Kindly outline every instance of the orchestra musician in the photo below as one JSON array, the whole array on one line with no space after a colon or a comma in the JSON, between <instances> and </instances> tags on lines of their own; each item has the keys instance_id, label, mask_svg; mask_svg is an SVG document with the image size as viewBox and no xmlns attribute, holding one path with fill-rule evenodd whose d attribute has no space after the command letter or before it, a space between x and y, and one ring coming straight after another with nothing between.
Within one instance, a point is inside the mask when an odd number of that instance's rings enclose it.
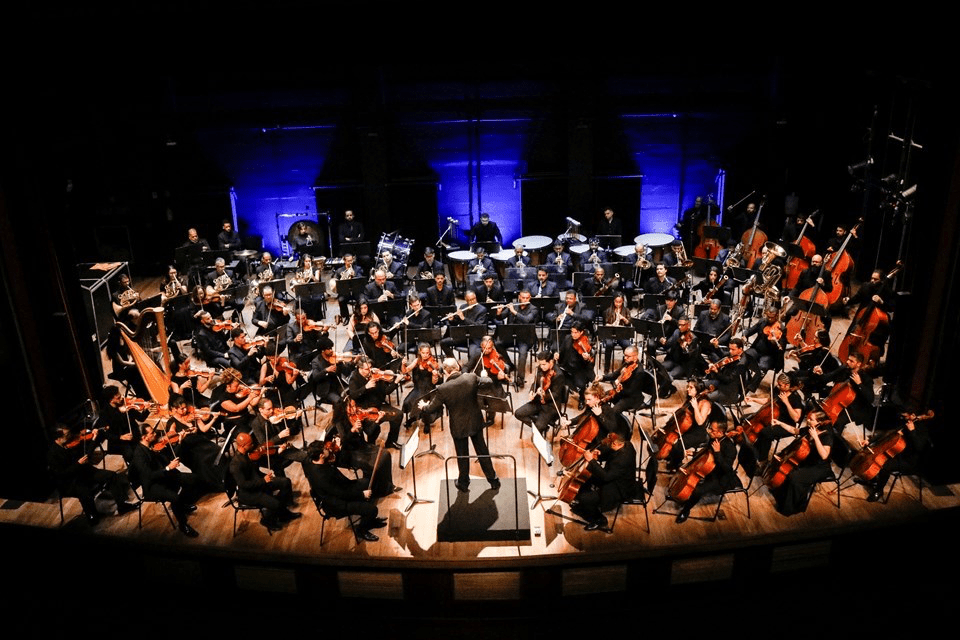
<instances>
[{"instance_id":1,"label":"orchestra musician","mask_svg":"<svg viewBox=\"0 0 960 640\"><path fill-rule=\"evenodd\" d=\"M298 368L303 369L308 368L310 362L319 350L320 340L329 336L329 328L320 323L309 319L306 311L301 308L294 312L294 322L284 325L284 335L282 336L281 349L286 346L289 358L294 361Z\"/></svg>"},{"instance_id":2,"label":"orchestra musician","mask_svg":"<svg viewBox=\"0 0 960 640\"><path fill-rule=\"evenodd\" d=\"M477 297L489 310L492 306L501 305L495 312L494 321L498 324L502 323L502 316L504 309L505 296L502 287L497 281L493 273L486 273L483 278L483 283L475 287Z\"/></svg>"},{"instance_id":3,"label":"orchestra musician","mask_svg":"<svg viewBox=\"0 0 960 640\"><path fill-rule=\"evenodd\" d=\"M677 327L677 319L686 315L685 307L678 302L679 294L675 291L669 291L664 297L664 302L653 307L645 308L640 317L645 320L660 323L663 335L658 337L653 331L648 339L648 349L652 354L662 343L663 338L671 336Z\"/></svg>"},{"instance_id":4,"label":"orchestra musician","mask_svg":"<svg viewBox=\"0 0 960 640\"><path fill-rule=\"evenodd\" d=\"M387 279L397 282L403 282L406 278L406 265L395 260L393 253L389 250L385 250L381 252L380 263L377 269L383 271L387 274Z\"/></svg>"},{"instance_id":5,"label":"orchestra musician","mask_svg":"<svg viewBox=\"0 0 960 640\"><path fill-rule=\"evenodd\" d=\"M606 208L603 212L603 218L598 224L596 228L596 235L601 236L618 236L622 237L623 233L622 225L620 219L615 217L615 213L611 208Z\"/></svg>"},{"instance_id":6,"label":"orchestra musician","mask_svg":"<svg viewBox=\"0 0 960 640\"><path fill-rule=\"evenodd\" d=\"M744 338L756 337L747 351L748 355L757 362L759 369L764 372L771 370L779 371L784 369L784 352L786 345L786 325L779 318L778 312L774 309L766 309L764 313L764 320L760 322L754 322L743 334Z\"/></svg>"},{"instance_id":7,"label":"orchestra musician","mask_svg":"<svg viewBox=\"0 0 960 640\"><path fill-rule=\"evenodd\" d=\"M344 221L337 226L338 238L340 243L351 242L358 242L363 240L365 236L363 227L361 223L355 219L355 213L351 210L344 211Z\"/></svg>"},{"instance_id":8,"label":"orchestra musician","mask_svg":"<svg viewBox=\"0 0 960 640\"><path fill-rule=\"evenodd\" d=\"M303 514L289 510L294 503L290 478L276 476L272 473L263 474L259 469L259 462L251 459L248 455L256 448L252 435L242 431L235 438L236 453L230 461L229 469L232 477L237 486L237 497L242 504L258 506L265 512L259 522L270 531L277 531L282 528L282 524L298 518Z\"/></svg>"},{"instance_id":9,"label":"orchestra musician","mask_svg":"<svg viewBox=\"0 0 960 640\"><path fill-rule=\"evenodd\" d=\"M444 266L440 261L436 259L434 249L429 246L424 249L424 259L417 265L417 277L424 279L432 279L438 274L444 274Z\"/></svg>"},{"instance_id":10,"label":"orchestra musician","mask_svg":"<svg viewBox=\"0 0 960 640\"><path fill-rule=\"evenodd\" d=\"M796 359L799 366L788 373L796 384L802 384L806 394L822 396L825 392L825 383L822 376L814 373L814 367L820 366L824 372L829 373L834 371L841 366L839 361L830 351L831 340L829 330L821 329L815 333L815 343L810 345L802 345L795 349L788 350L785 354L785 358Z\"/></svg>"},{"instance_id":11,"label":"orchestra musician","mask_svg":"<svg viewBox=\"0 0 960 640\"><path fill-rule=\"evenodd\" d=\"M374 323L379 324L379 319L376 313L370 310L367 299L362 295L355 305L353 314L349 318L347 328L348 341L346 348L356 353L362 352L362 343L359 336L365 335L368 325Z\"/></svg>"},{"instance_id":12,"label":"orchestra musician","mask_svg":"<svg viewBox=\"0 0 960 640\"><path fill-rule=\"evenodd\" d=\"M624 358L621 367L604 375L598 375L593 382L611 382L613 386L609 401L615 411L620 413L644 408L649 406L645 399L644 393L652 397L656 394L653 379L639 363L639 349L632 344L624 348Z\"/></svg>"},{"instance_id":13,"label":"orchestra musician","mask_svg":"<svg viewBox=\"0 0 960 640\"><path fill-rule=\"evenodd\" d=\"M305 253L309 253L318 243L319 239L316 235L305 222L299 222L296 226L296 232L290 243L292 253L302 257Z\"/></svg>"},{"instance_id":14,"label":"orchestra musician","mask_svg":"<svg viewBox=\"0 0 960 640\"><path fill-rule=\"evenodd\" d=\"M141 487L144 500L169 502L180 532L186 536L193 538L200 534L188 523L188 515L196 511L196 500L203 493L199 489L194 473L183 472L179 468L180 460L176 457L168 461L153 449L159 433L153 426L145 425L143 431L134 442L134 448L131 455L129 470L131 484Z\"/></svg>"},{"instance_id":15,"label":"orchestra musician","mask_svg":"<svg viewBox=\"0 0 960 640\"><path fill-rule=\"evenodd\" d=\"M347 392L351 400L361 409L376 409L380 414L376 420L371 419L365 420L363 429L368 442L374 442L380 434L381 429L379 425L385 422L390 424L385 446L397 449L401 448L397 441L403 416L402 412L389 404L387 400L387 396L395 386L378 375L374 375L372 360L365 355L358 358L356 368L349 378Z\"/></svg>"},{"instance_id":16,"label":"orchestra musician","mask_svg":"<svg viewBox=\"0 0 960 640\"><path fill-rule=\"evenodd\" d=\"M855 400L844 409L851 422L861 425L871 424L874 409L873 404L875 395L873 378L863 370L863 356L858 352L851 352L848 356L844 365L829 373L824 373L823 367L814 366L813 373L821 375L824 382L837 384L844 383L849 385L855 393Z\"/></svg>"},{"instance_id":17,"label":"orchestra musician","mask_svg":"<svg viewBox=\"0 0 960 640\"><path fill-rule=\"evenodd\" d=\"M584 252L580 257L580 261L581 269L586 270L589 266L598 267L601 263L610 262L607 252L600 248L598 239L594 237L590 237L588 244L588 251Z\"/></svg>"},{"instance_id":18,"label":"orchestra musician","mask_svg":"<svg viewBox=\"0 0 960 640\"><path fill-rule=\"evenodd\" d=\"M772 442L785 437L798 435L803 409L803 400L800 393L792 387L790 378L786 373L782 373L777 376L776 387L776 395L773 403L775 407L773 411L778 417L770 420L768 424L760 431L754 444L756 450L758 461L763 462L767 460Z\"/></svg>"},{"instance_id":19,"label":"orchestra musician","mask_svg":"<svg viewBox=\"0 0 960 640\"><path fill-rule=\"evenodd\" d=\"M257 299L252 317L252 323L257 326L256 335L272 334L279 327L289 321L289 309L282 303L275 298L273 287L268 285L261 288L261 297Z\"/></svg>"},{"instance_id":20,"label":"orchestra musician","mask_svg":"<svg viewBox=\"0 0 960 640\"><path fill-rule=\"evenodd\" d=\"M402 332L403 339L396 350L404 355L415 347L415 345L407 342L407 329L428 329L433 327L433 319L432 315L428 310L424 309L422 301L416 293L411 291L407 298L409 312L395 324L393 329L386 334L391 337Z\"/></svg>"},{"instance_id":21,"label":"orchestra musician","mask_svg":"<svg viewBox=\"0 0 960 640\"><path fill-rule=\"evenodd\" d=\"M600 291L612 293L606 285L605 278L605 271L601 266L597 266L593 271L593 278L584 279L580 286L579 292L581 296L591 297L601 295Z\"/></svg>"},{"instance_id":22,"label":"orchestra musician","mask_svg":"<svg viewBox=\"0 0 960 640\"><path fill-rule=\"evenodd\" d=\"M430 401L420 400L417 404L425 414L438 413L445 405L450 417L450 432L453 439L458 465L458 478L455 484L458 490L465 493L469 492L470 474L469 446L468 441L472 442L474 451L491 489L495 491L499 489L501 484L493 467L488 448L483 436L483 417L478 398L478 391L484 383L479 376L471 372L462 372L456 360L452 358L445 358L442 366L447 380L439 385Z\"/></svg>"},{"instance_id":23,"label":"orchestra musician","mask_svg":"<svg viewBox=\"0 0 960 640\"><path fill-rule=\"evenodd\" d=\"M491 335L484 335L480 343L480 351L468 361L465 371L478 373L481 378L489 377L493 382L491 386L485 388L485 393L501 399L506 398L507 394L506 387L510 385L510 372L514 369L508 357L503 353L498 352ZM494 424L494 417L485 401L481 401L481 405L486 413L485 426Z\"/></svg>"},{"instance_id":24,"label":"orchestra musician","mask_svg":"<svg viewBox=\"0 0 960 640\"><path fill-rule=\"evenodd\" d=\"M269 444L277 445L275 454L271 449L268 457L265 453L260 462L267 459L270 463L262 463L262 466L268 466L278 477L285 477L284 469L295 462L303 462L306 458L306 453L291 443L291 438L299 433L302 426L299 415L289 417L282 413L278 416L273 401L268 397L263 397L257 408L257 414L251 421L251 434L254 439L254 448L265 447Z\"/></svg>"},{"instance_id":25,"label":"orchestra musician","mask_svg":"<svg viewBox=\"0 0 960 640\"><path fill-rule=\"evenodd\" d=\"M271 339L265 346L259 381L260 387L270 387L264 394L277 399L278 403L283 406L300 406L303 399L313 390L307 382L309 371L301 369L291 360L278 355L279 351L275 341Z\"/></svg>"},{"instance_id":26,"label":"orchestra musician","mask_svg":"<svg viewBox=\"0 0 960 640\"><path fill-rule=\"evenodd\" d=\"M559 366L564 372L571 385L578 390L580 399L579 408L583 407L585 386L594 379L595 355L585 323L577 319L570 327L570 333L564 337L560 343L559 350L554 354Z\"/></svg>"},{"instance_id":27,"label":"orchestra musician","mask_svg":"<svg viewBox=\"0 0 960 640\"><path fill-rule=\"evenodd\" d=\"M479 222L475 224L468 230L467 234L472 243L496 243L501 246L503 243L502 233L495 222L491 222L489 213L483 212L480 216Z\"/></svg>"},{"instance_id":28,"label":"orchestra musician","mask_svg":"<svg viewBox=\"0 0 960 640\"><path fill-rule=\"evenodd\" d=\"M672 287L677 283L675 279L667 275L667 270L666 265L662 262L658 262L655 267L655 273L645 281L643 287L644 293L653 294L660 294Z\"/></svg>"},{"instance_id":29,"label":"orchestra musician","mask_svg":"<svg viewBox=\"0 0 960 640\"><path fill-rule=\"evenodd\" d=\"M487 307L478 302L477 295L474 290L468 289L464 295L465 303L458 308L449 318L449 323L452 325L487 326ZM440 345L445 357L454 358L454 347L456 343L453 338L447 336L441 340ZM479 339L469 340L468 349L468 357L473 358L480 350L480 344ZM460 346L464 346L461 341Z\"/></svg>"},{"instance_id":30,"label":"orchestra musician","mask_svg":"<svg viewBox=\"0 0 960 640\"><path fill-rule=\"evenodd\" d=\"M244 327L238 326L229 331L232 343L227 353L230 363L230 367L236 369L241 373L242 379L252 384L259 379L260 361L263 355L263 346L266 341L263 337L256 340L250 340L246 335Z\"/></svg>"},{"instance_id":31,"label":"orchestra musician","mask_svg":"<svg viewBox=\"0 0 960 640\"><path fill-rule=\"evenodd\" d=\"M219 368L231 367L231 362L229 352L230 348L224 331L214 331L214 319L211 313L204 311L200 315L200 326L194 333L194 339L200 356L208 366Z\"/></svg>"},{"instance_id":32,"label":"orchestra musician","mask_svg":"<svg viewBox=\"0 0 960 640\"><path fill-rule=\"evenodd\" d=\"M681 436L682 446L673 446L667 458L668 462L667 470L671 472L678 470L685 457L691 454L700 446L706 443L708 438L707 427L711 422L726 422L722 408L714 404L709 395L704 393L707 389L704 383L697 379L689 379L686 388L687 397L690 404L689 408L692 419L692 426Z\"/></svg>"},{"instance_id":33,"label":"orchestra musician","mask_svg":"<svg viewBox=\"0 0 960 640\"><path fill-rule=\"evenodd\" d=\"M532 266L529 258L523 246L516 246L514 249L514 255L507 260L507 267L517 269L523 270Z\"/></svg>"},{"instance_id":34,"label":"orchestra musician","mask_svg":"<svg viewBox=\"0 0 960 640\"><path fill-rule=\"evenodd\" d=\"M119 453L123 456L124 460L129 462L131 454L140 437L142 423L148 418L149 412L148 408L140 409L126 404L124 397L117 386L112 384L103 386L100 394L99 413L95 428L105 433L110 453Z\"/></svg>"},{"instance_id":35,"label":"orchestra musician","mask_svg":"<svg viewBox=\"0 0 960 640\"><path fill-rule=\"evenodd\" d=\"M54 430L54 440L47 452L47 464L60 495L78 498L88 523L92 526L99 522L100 515L96 507L95 498L101 488L106 488L115 500L120 515L137 508L125 501L127 493L126 481L115 472L95 466L88 450L105 437L96 428L89 433L89 439L83 440L79 439L80 433L59 423Z\"/></svg>"},{"instance_id":36,"label":"orchestra musician","mask_svg":"<svg viewBox=\"0 0 960 640\"><path fill-rule=\"evenodd\" d=\"M169 387L172 394L181 395L187 397L190 404L197 407L209 407L210 399L204 394L209 387L216 372L211 369L205 368L189 356L181 354L176 359L179 364L176 370L172 373L169 383Z\"/></svg>"},{"instance_id":37,"label":"orchestra musician","mask_svg":"<svg viewBox=\"0 0 960 640\"><path fill-rule=\"evenodd\" d=\"M528 289L522 289L518 295L518 301L509 303L505 306L503 315L505 324L512 325L522 324L529 325L535 325L539 314L538 310L530 301L532 296ZM531 348L536 346L520 340L516 343L517 350L516 385L521 388L524 384L527 356ZM507 353L507 348L511 346L498 341L496 347L500 353Z\"/></svg>"},{"instance_id":38,"label":"orchestra musician","mask_svg":"<svg viewBox=\"0 0 960 640\"><path fill-rule=\"evenodd\" d=\"M261 255L260 262L255 269L255 278L261 283L272 281L278 276L278 272L274 270L274 266L272 262L272 255L266 251Z\"/></svg>"},{"instance_id":39,"label":"orchestra musician","mask_svg":"<svg viewBox=\"0 0 960 640\"><path fill-rule=\"evenodd\" d=\"M308 446L306 459L302 464L304 475L310 487L311 494L321 501L325 513L334 517L358 515L360 519L356 531L357 538L364 541L375 542L380 538L370 531L386 525L387 521L379 516L378 507L371 503L372 491L369 487L369 478L357 479L348 479L336 467L336 454L317 440Z\"/></svg>"},{"instance_id":40,"label":"orchestra musician","mask_svg":"<svg viewBox=\"0 0 960 640\"><path fill-rule=\"evenodd\" d=\"M476 256L468 262L467 269L468 276L473 276L477 279L481 279L485 278L487 274L491 274L495 273L495 269L492 260L486 256L486 250L481 246L477 246L474 252Z\"/></svg>"},{"instance_id":41,"label":"orchestra musician","mask_svg":"<svg viewBox=\"0 0 960 640\"><path fill-rule=\"evenodd\" d=\"M346 287L342 287L342 290L338 290L337 282L341 280L353 279L359 277L359 272L355 265L355 258L353 254L349 253L343 254L344 266L337 269L334 277L330 283L330 287L333 292L337 294L339 306L339 316L342 320L343 324L347 325L350 314L348 304L353 298L352 291Z\"/></svg>"},{"instance_id":42,"label":"orchestra musician","mask_svg":"<svg viewBox=\"0 0 960 640\"><path fill-rule=\"evenodd\" d=\"M237 284L233 271L226 268L226 263L223 257L219 257L215 259L214 270L207 273L205 279L205 285L213 287L218 292L231 288Z\"/></svg>"},{"instance_id":43,"label":"orchestra musician","mask_svg":"<svg viewBox=\"0 0 960 640\"><path fill-rule=\"evenodd\" d=\"M718 415L712 415L708 428L709 441L706 446L710 447L715 465L712 471L703 477L688 499L680 504L680 510L675 520L679 525L687 520L691 510L704 497L708 495L722 493L733 489L742 488L742 484L733 466L737 456L737 448L732 439L726 436L726 420L721 411Z\"/></svg>"},{"instance_id":44,"label":"orchestra musician","mask_svg":"<svg viewBox=\"0 0 960 640\"><path fill-rule=\"evenodd\" d=\"M697 319L696 328L698 332L713 336L709 343L701 345L701 351L711 362L715 362L724 356L720 348L728 345L731 338L729 329L731 322L729 316L721 311L721 301L715 298L710 301L709 308L701 311Z\"/></svg>"},{"instance_id":45,"label":"orchestra musician","mask_svg":"<svg viewBox=\"0 0 960 640\"><path fill-rule=\"evenodd\" d=\"M308 383L311 387L317 403L327 403L334 405L339 401L343 386L342 379L349 377L353 369L352 358L345 359L337 355L334 350L334 342L327 337L320 337L317 347L319 351L310 364L310 373L308 379Z\"/></svg>"},{"instance_id":46,"label":"orchestra musician","mask_svg":"<svg viewBox=\"0 0 960 640\"><path fill-rule=\"evenodd\" d=\"M391 452L385 448L381 448L376 436L379 432L375 422L384 414L376 408L363 409L348 396L344 399L336 403L333 410L332 425L339 440L341 448L335 464L340 467L348 467L359 470L368 481L373 497L383 497L398 491L402 488L393 484Z\"/></svg>"},{"instance_id":47,"label":"orchestra musician","mask_svg":"<svg viewBox=\"0 0 960 640\"><path fill-rule=\"evenodd\" d=\"M434 274L434 279L436 286L428 288L425 294L426 305L431 307L448 306L455 306L455 295L451 286L447 285L445 276L442 272Z\"/></svg>"},{"instance_id":48,"label":"orchestra musician","mask_svg":"<svg viewBox=\"0 0 960 640\"><path fill-rule=\"evenodd\" d=\"M528 402L517 409L514 413L516 419L523 423L534 426L544 435L550 424L558 419L560 414L559 406L565 402L567 381L557 365L553 355L550 351L544 350L537 355L538 365L538 370L529 394Z\"/></svg>"},{"instance_id":49,"label":"orchestra musician","mask_svg":"<svg viewBox=\"0 0 960 640\"><path fill-rule=\"evenodd\" d=\"M211 490L222 490L222 479L216 466L215 461L219 453L219 448L213 439L216 435L215 427L218 417L215 413L208 410L198 410L182 396L172 396L169 402L170 416L162 429L162 437L171 442L179 442L164 448L164 455L173 458L180 458L194 473L198 483Z\"/></svg>"},{"instance_id":50,"label":"orchestra musician","mask_svg":"<svg viewBox=\"0 0 960 640\"><path fill-rule=\"evenodd\" d=\"M603 315L604 322L604 326L627 327L632 325L629 316L629 312L626 306L626 298L624 294L619 292L614 295L612 303L605 311ZM612 364L614 348L618 345L625 350L633 344L633 340L623 339L617 340L612 338L608 338L603 340L604 358L604 371L609 372Z\"/></svg>"},{"instance_id":51,"label":"orchestra musician","mask_svg":"<svg viewBox=\"0 0 960 640\"><path fill-rule=\"evenodd\" d=\"M732 301L735 288L733 279L728 276L726 280L722 280L724 276L721 272L721 268L715 265L710 267L704 279L692 287L692 291L696 291L700 292L700 298L706 300L711 291L717 289L712 298L719 299L721 304L729 306Z\"/></svg>"},{"instance_id":52,"label":"orchestra musician","mask_svg":"<svg viewBox=\"0 0 960 640\"><path fill-rule=\"evenodd\" d=\"M206 251L210 250L210 246L207 240L199 237L198 231L194 228L190 228L188 231L187 239L180 247L200 247L201 251Z\"/></svg>"},{"instance_id":53,"label":"orchestra musician","mask_svg":"<svg viewBox=\"0 0 960 640\"><path fill-rule=\"evenodd\" d=\"M756 365L751 356L744 351L744 342L740 337L729 340L729 356L711 364L706 369L706 383L715 389L708 394L711 401L723 404L729 404L737 402L750 388L749 384L756 369Z\"/></svg>"},{"instance_id":54,"label":"orchestra musician","mask_svg":"<svg viewBox=\"0 0 960 640\"><path fill-rule=\"evenodd\" d=\"M688 317L682 316L677 319L677 328L668 338L664 338L660 341L666 353L663 364L668 374L673 378L688 378L695 375L699 375L702 371L704 362L700 350L700 340L690 328L690 321Z\"/></svg>"},{"instance_id":55,"label":"orchestra musician","mask_svg":"<svg viewBox=\"0 0 960 640\"><path fill-rule=\"evenodd\" d=\"M546 322L554 324L556 329L570 328L574 323L579 322L585 325L591 321L593 317L593 312L586 308L578 299L576 292L573 290L569 290L565 293L564 300L558 303L554 310L546 313Z\"/></svg>"},{"instance_id":56,"label":"orchestra musician","mask_svg":"<svg viewBox=\"0 0 960 640\"><path fill-rule=\"evenodd\" d=\"M114 315L116 321L130 324L131 320L128 313L133 310L133 305L141 299L140 293L132 287L130 278L126 273L121 273L118 279L118 289L111 295L111 304Z\"/></svg>"},{"instance_id":57,"label":"orchestra musician","mask_svg":"<svg viewBox=\"0 0 960 640\"><path fill-rule=\"evenodd\" d=\"M224 414L223 419L224 426L228 432L234 429L241 431L249 431L249 423L252 409L260 402L260 390L242 384L242 374L236 368L229 368L224 370L220 377L221 384L212 393L212 406L218 406L220 411Z\"/></svg>"},{"instance_id":58,"label":"orchestra musician","mask_svg":"<svg viewBox=\"0 0 960 640\"><path fill-rule=\"evenodd\" d=\"M400 355L392 341L386 338L379 323L373 322L367 324L366 333L361 336L360 340L362 347L362 352L372 361L374 368L383 370L396 369ZM395 384L387 392L393 391Z\"/></svg>"},{"instance_id":59,"label":"orchestra musician","mask_svg":"<svg viewBox=\"0 0 960 640\"><path fill-rule=\"evenodd\" d=\"M572 420L566 417L561 417L561 426L566 427L572 425L580 425L589 414L596 417L599 427L597 437L589 444L591 448L599 446L609 433L618 433L625 441L629 441L631 437L631 431L629 423L621 419L620 412L603 399L606 395L601 384L593 383L586 388L585 395L585 401L586 407L583 413Z\"/></svg>"},{"instance_id":60,"label":"orchestra musician","mask_svg":"<svg viewBox=\"0 0 960 640\"><path fill-rule=\"evenodd\" d=\"M622 502L636 497L638 485L636 478L637 469L636 452L633 444L617 433L612 433L607 436L608 446L600 450L590 449L583 452L589 474L589 480L581 486L576 499L571 505L571 510L588 522L584 527L587 531L606 529L607 519L602 512L614 508Z\"/></svg>"},{"instance_id":61,"label":"orchestra musician","mask_svg":"<svg viewBox=\"0 0 960 640\"><path fill-rule=\"evenodd\" d=\"M564 250L564 246L562 242L558 241L553 244L553 251L548 254L545 264L555 268L562 273L568 273L572 268L572 259L570 253Z\"/></svg>"},{"instance_id":62,"label":"orchestra musician","mask_svg":"<svg viewBox=\"0 0 960 640\"><path fill-rule=\"evenodd\" d=\"M800 429L801 437L807 437L811 451L785 479L780 487L770 490L775 499L776 509L781 515L788 516L805 511L809 502L810 490L814 485L831 477L832 471L830 460L830 453L834 438L828 416L820 410L807 413L805 426ZM776 464L780 459L775 455L772 461Z\"/></svg>"},{"instance_id":63,"label":"orchestra musician","mask_svg":"<svg viewBox=\"0 0 960 640\"><path fill-rule=\"evenodd\" d=\"M169 300L180 295L186 295L188 292L186 281L179 276L176 267L169 265L165 275L161 280L161 303L164 304Z\"/></svg>"},{"instance_id":64,"label":"orchestra musician","mask_svg":"<svg viewBox=\"0 0 960 640\"><path fill-rule=\"evenodd\" d=\"M537 269L536 276L536 281L530 283L529 288L533 297L554 297L558 295L558 288L557 284L549 279L548 270L542 265Z\"/></svg>"},{"instance_id":65,"label":"orchestra musician","mask_svg":"<svg viewBox=\"0 0 960 640\"><path fill-rule=\"evenodd\" d=\"M872 479L865 482L869 490L868 503L880 500L891 475L895 472L905 475L917 475L921 473L925 455L931 444L928 418L933 415L920 416L910 413L902 413L897 417L904 422L899 430L903 441L903 450L889 457ZM894 424L885 429L883 435L875 433L872 442L861 440L861 447L873 446L889 435L897 426Z\"/></svg>"},{"instance_id":66,"label":"orchestra musician","mask_svg":"<svg viewBox=\"0 0 960 640\"><path fill-rule=\"evenodd\" d=\"M379 302L384 302L388 300L398 298L400 294L396 286L392 281L388 281L387 271L379 268L374 274L374 280L365 286L364 295L368 300L375 300Z\"/></svg>"},{"instance_id":67,"label":"orchestra musician","mask_svg":"<svg viewBox=\"0 0 960 640\"><path fill-rule=\"evenodd\" d=\"M405 426L409 427L417 421L422 421L424 425L424 432L429 433L433 423L440 417L439 413L423 414L418 406L418 401L433 391L442 380L442 368L439 362L433 357L430 345L426 343L420 343L417 348L417 356L412 365L404 364L404 372L410 372L413 385L412 389L403 400L402 409L406 415Z\"/></svg>"},{"instance_id":68,"label":"orchestra musician","mask_svg":"<svg viewBox=\"0 0 960 640\"><path fill-rule=\"evenodd\" d=\"M231 221L227 220L222 220L222 229L217 238L218 246L219 250L223 250L238 251L242 249L242 243L239 234L233 230Z\"/></svg>"}]
</instances>

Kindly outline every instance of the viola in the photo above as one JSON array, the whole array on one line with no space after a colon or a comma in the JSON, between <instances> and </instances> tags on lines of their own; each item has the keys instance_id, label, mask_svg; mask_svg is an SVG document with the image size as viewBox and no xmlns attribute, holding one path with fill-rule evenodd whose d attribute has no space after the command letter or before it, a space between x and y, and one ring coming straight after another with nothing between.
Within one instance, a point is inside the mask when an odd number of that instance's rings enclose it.
<instances>
[{"instance_id":1,"label":"viola","mask_svg":"<svg viewBox=\"0 0 960 640\"><path fill-rule=\"evenodd\" d=\"M505 362L495 349L491 349L489 353L483 353L481 358L483 366L492 376L496 377L505 372L507 366Z\"/></svg>"},{"instance_id":2,"label":"viola","mask_svg":"<svg viewBox=\"0 0 960 640\"><path fill-rule=\"evenodd\" d=\"M904 451L907 444L903 432L905 427L885 434L874 442L866 446L854 455L849 465L853 475L867 481L872 481L882 469L886 462ZM909 415L904 417L915 422L929 419L934 417L934 412L930 410L921 416Z\"/></svg>"}]
</instances>

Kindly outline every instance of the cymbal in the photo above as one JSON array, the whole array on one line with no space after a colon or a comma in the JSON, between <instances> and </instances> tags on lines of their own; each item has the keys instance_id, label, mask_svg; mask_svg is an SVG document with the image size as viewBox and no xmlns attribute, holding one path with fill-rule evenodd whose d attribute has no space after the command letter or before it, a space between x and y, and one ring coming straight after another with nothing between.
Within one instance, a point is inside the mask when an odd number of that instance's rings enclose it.
<instances>
[{"instance_id":1,"label":"cymbal","mask_svg":"<svg viewBox=\"0 0 960 640\"><path fill-rule=\"evenodd\" d=\"M255 250L249 249L244 250L235 251L231 254L236 258L248 258L256 256L259 252Z\"/></svg>"}]
</instances>

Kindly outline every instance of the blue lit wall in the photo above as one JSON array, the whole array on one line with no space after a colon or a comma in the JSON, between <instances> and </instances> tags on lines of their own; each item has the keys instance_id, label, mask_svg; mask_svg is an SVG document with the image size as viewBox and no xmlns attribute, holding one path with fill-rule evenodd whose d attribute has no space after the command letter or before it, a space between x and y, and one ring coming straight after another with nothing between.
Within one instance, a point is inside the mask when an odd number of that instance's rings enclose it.
<instances>
[{"instance_id":1,"label":"blue lit wall","mask_svg":"<svg viewBox=\"0 0 960 640\"><path fill-rule=\"evenodd\" d=\"M334 127L317 126L313 127L274 129L230 129L203 132L200 136L201 143L207 151L217 159L225 174L231 178L236 194L237 215L241 232L247 236L255 235L262 236L264 248L277 256L280 250L280 233L289 229L292 219L283 219L278 232L277 213L310 213L314 220L316 213L315 196L312 188L323 167L334 132Z\"/></svg>"}]
</instances>

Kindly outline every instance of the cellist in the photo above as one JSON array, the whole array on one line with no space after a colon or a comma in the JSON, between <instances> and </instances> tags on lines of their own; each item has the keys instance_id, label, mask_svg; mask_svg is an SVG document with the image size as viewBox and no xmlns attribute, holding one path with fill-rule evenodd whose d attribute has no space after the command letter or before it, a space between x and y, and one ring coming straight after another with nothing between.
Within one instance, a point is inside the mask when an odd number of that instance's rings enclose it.
<instances>
[{"instance_id":1,"label":"cellist","mask_svg":"<svg viewBox=\"0 0 960 640\"><path fill-rule=\"evenodd\" d=\"M592 415L597 418L599 428L597 436L590 444L591 448L596 447L611 433L618 433L626 440L630 440L631 434L629 428L624 428L627 423L618 419L619 413L609 403L603 402L604 391L601 385L594 383L586 389L585 396L586 409L578 416L572 419L561 417L561 425L565 427L571 424L579 427L588 416Z\"/></svg>"},{"instance_id":2,"label":"cellist","mask_svg":"<svg viewBox=\"0 0 960 640\"><path fill-rule=\"evenodd\" d=\"M803 401L799 392L791 386L790 376L782 372L777 378L777 386L776 397L771 399L772 409L769 422L759 433L755 442L758 460L762 462L767 459L772 442L791 435L797 435L799 431L799 425L802 415ZM776 414L776 418L771 417Z\"/></svg>"},{"instance_id":3,"label":"cellist","mask_svg":"<svg viewBox=\"0 0 960 640\"><path fill-rule=\"evenodd\" d=\"M833 442L833 435L828 416L823 411L811 411L806 418L806 426L799 430L808 441L810 452L786 477L782 484L771 492L775 499L778 513L787 516L805 511L809 501L810 488L817 483L829 478L831 473L830 453Z\"/></svg>"},{"instance_id":4,"label":"cellist","mask_svg":"<svg viewBox=\"0 0 960 640\"><path fill-rule=\"evenodd\" d=\"M874 380L862 370L863 364L863 356L856 351L848 355L845 365L825 375L820 365L813 368L814 373L822 375L825 382L834 382L831 394L841 384L849 385L855 393L855 400L844 408L851 421L861 425L869 424L872 418L874 397Z\"/></svg>"},{"instance_id":5,"label":"cellist","mask_svg":"<svg viewBox=\"0 0 960 640\"><path fill-rule=\"evenodd\" d=\"M731 438L725 437L726 431L726 420L722 413L715 416L712 416L708 427L709 445L715 466L700 482L688 499L680 504L680 511L676 517L676 523L681 524L687 520L691 509L706 495L716 494L743 486L733 466L737 454L737 447Z\"/></svg>"},{"instance_id":6,"label":"cellist","mask_svg":"<svg viewBox=\"0 0 960 640\"><path fill-rule=\"evenodd\" d=\"M613 508L623 501L634 498L637 492L637 474L636 451L632 444L619 434L611 432L606 440L608 446L601 452L594 450L587 450L583 454L590 480L580 488L571 510L588 522L584 529L588 531L607 528L607 520L602 512Z\"/></svg>"},{"instance_id":7,"label":"cellist","mask_svg":"<svg viewBox=\"0 0 960 640\"><path fill-rule=\"evenodd\" d=\"M889 457L874 477L866 483L870 492L867 498L868 503L878 501L882 496L884 489L891 475L895 471L909 476L920 473L923 456L930 444L929 422L924 419L933 415L923 416L917 416L911 413L905 413L900 416L904 422L900 432L904 440L905 448L893 457ZM881 438L886 436L892 432L888 430L883 436L875 437L873 442L879 442ZM872 444L863 439L860 444L865 447Z\"/></svg>"},{"instance_id":8,"label":"cellist","mask_svg":"<svg viewBox=\"0 0 960 640\"><path fill-rule=\"evenodd\" d=\"M673 472L679 468L688 450L692 451L707 441L707 423L715 416L718 420L723 411L714 411L715 406L707 394L704 394L706 387L702 381L695 379L689 379L686 388L693 424L682 436L683 445L679 447L675 446L670 449L667 470Z\"/></svg>"}]
</instances>

